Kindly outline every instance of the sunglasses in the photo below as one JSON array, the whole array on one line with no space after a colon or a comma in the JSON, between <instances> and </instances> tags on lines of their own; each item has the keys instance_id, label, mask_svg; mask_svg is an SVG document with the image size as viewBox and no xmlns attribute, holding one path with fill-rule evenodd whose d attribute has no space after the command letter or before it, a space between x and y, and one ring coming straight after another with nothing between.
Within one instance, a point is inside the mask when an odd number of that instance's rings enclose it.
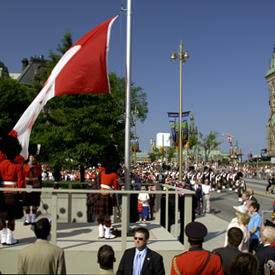
<instances>
[{"instance_id":1,"label":"sunglasses","mask_svg":"<svg viewBox=\"0 0 275 275\"><path fill-rule=\"evenodd\" d=\"M143 241L144 239L145 238L134 237L134 240L138 240Z\"/></svg>"}]
</instances>

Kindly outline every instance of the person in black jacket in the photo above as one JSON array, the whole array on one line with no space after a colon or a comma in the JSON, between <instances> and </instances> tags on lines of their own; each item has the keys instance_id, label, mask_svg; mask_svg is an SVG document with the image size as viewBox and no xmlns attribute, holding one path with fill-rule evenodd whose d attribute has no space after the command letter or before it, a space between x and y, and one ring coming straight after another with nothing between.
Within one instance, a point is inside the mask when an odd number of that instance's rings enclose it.
<instances>
[{"instance_id":1,"label":"person in black jacket","mask_svg":"<svg viewBox=\"0 0 275 275\"><path fill-rule=\"evenodd\" d=\"M275 261L275 247L269 245L271 245L274 241L275 243L275 227L265 226L261 233L261 239L262 243L258 248L256 251L256 256L258 260L259 264L258 269L258 274L260 275L264 275L264 264L265 264L269 261L267 260L271 260Z\"/></svg>"},{"instance_id":2,"label":"person in black jacket","mask_svg":"<svg viewBox=\"0 0 275 275\"><path fill-rule=\"evenodd\" d=\"M241 252L238 248L238 247L241 242L243 237L243 233L240 229L236 227L231 227L233 228L230 228L227 234L228 238L228 245L225 247L217 248L213 250L213 253L217 254L221 257L223 268L223 269L225 275L229 275L230 273L230 266L232 262L234 257L241 253Z\"/></svg>"},{"instance_id":3,"label":"person in black jacket","mask_svg":"<svg viewBox=\"0 0 275 275\"><path fill-rule=\"evenodd\" d=\"M134 237L135 247L133 248L127 249L124 253L122 257L116 274L119 275L164 275L165 273L164 267L163 260L162 256L156 252L148 248L147 245L149 238L149 232L146 228L140 227L135 229L134 233Z\"/></svg>"}]
</instances>

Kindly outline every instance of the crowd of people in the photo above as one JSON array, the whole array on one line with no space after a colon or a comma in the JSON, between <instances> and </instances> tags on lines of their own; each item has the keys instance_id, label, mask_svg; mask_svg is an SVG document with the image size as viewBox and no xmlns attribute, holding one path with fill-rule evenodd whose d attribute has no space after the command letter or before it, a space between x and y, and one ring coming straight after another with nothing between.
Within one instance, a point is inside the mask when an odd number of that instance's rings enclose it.
<instances>
[{"instance_id":1,"label":"crowd of people","mask_svg":"<svg viewBox=\"0 0 275 275\"><path fill-rule=\"evenodd\" d=\"M135 248L126 250L118 266L117 274L165 274L162 256L148 248L149 232L144 224L140 227L139 223L145 223L149 219L154 219L155 201L154 195L146 193L147 190L165 189L167 185L194 190L193 202L193 221L182 229L180 241L182 241L184 232L187 236L190 247L189 251L174 257L171 263L171 274L270 274L275 266L275 211L270 220L264 221L258 212L260 207L251 188L247 188L244 179L244 175L248 171L243 167L222 167L210 164L194 164L184 170L182 181L179 181L179 171L174 163L167 164L151 163L136 163L131 170L130 181L131 189L140 191L139 195L131 195L132 221L137 223L134 233L134 240ZM19 242L12 237L15 229L15 220L24 216L24 225L33 225L37 241L21 251L18 258L18 273L23 274L66 274L64 251L56 246L51 244L47 240L50 234L50 222L45 218L36 221L36 215L40 202L40 192L21 192L5 191L0 193L0 236L2 245L13 245ZM111 216L113 215L113 206L120 206L120 200L107 191L124 189L124 168L120 166L120 159L114 146L105 147L102 157L102 165L85 172L89 188L105 191L100 193L89 193L87 203L89 210L96 217L99 238L112 239L116 237L112 232ZM208 229L201 223L194 221L196 216L211 212L211 192L221 192L227 189L235 191L239 201L239 205L234 207L236 214L228 226L224 247L216 249L212 252L204 250L202 245ZM34 154L30 154L28 161L23 164L15 157L19 155L20 149L17 139L10 137L5 141L5 148L2 152L0 164L0 172L2 180L2 186L9 188L17 187L30 189L40 187L43 179L43 167L37 163ZM101 274L113 274L113 264L115 257L112 247L105 245L99 249L97 259L101 269ZM19 199L18 194L22 199L25 213L17 213L23 208L18 206ZM270 179L268 184L273 185L274 172L270 168ZM61 177L68 177L68 173L64 173ZM45 261L45 265L39 264Z\"/></svg>"},{"instance_id":2,"label":"crowd of people","mask_svg":"<svg viewBox=\"0 0 275 275\"><path fill-rule=\"evenodd\" d=\"M185 227L185 234L188 236L189 250L181 254L174 256L170 264L170 275L187 274L215 274L220 275L224 274L239 275L274 274L275 270L275 227L263 225L261 229L261 243L255 253L251 253L245 250L240 246L243 240L243 230L238 227L232 227L226 232L227 239L225 247L219 247L211 251L203 249L203 243L208 231L204 224L195 221L188 223ZM91 270L91 274L144 275L164 275L165 273L163 256L148 247L150 233L146 227L136 227L134 230L134 247L126 249L120 260L116 274L114 270L115 253L111 245L103 245L98 249L97 258L92 261L99 263L99 271L95 272ZM51 226L48 218L40 218L34 226L34 230L37 240L32 244L26 247L19 252L17 264L17 268L18 274L66 274L66 267L64 254L64 250L55 245L51 244L48 240L50 233Z\"/></svg>"}]
</instances>

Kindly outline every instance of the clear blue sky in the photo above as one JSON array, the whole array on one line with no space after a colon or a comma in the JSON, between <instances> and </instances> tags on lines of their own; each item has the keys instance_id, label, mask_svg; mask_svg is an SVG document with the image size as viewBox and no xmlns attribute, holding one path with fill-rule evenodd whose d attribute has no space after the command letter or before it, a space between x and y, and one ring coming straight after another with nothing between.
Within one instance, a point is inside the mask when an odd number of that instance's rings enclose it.
<instances>
[{"instance_id":1,"label":"clear blue sky","mask_svg":"<svg viewBox=\"0 0 275 275\"><path fill-rule=\"evenodd\" d=\"M133 17L132 42L132 80L136 86L141 86L148 95L149 111L146 121L137 125L137 133L141 141L141 149L150 150L149 140L159 132L170 132L168 123L167 112L177 112L179 108L179 62L170 62L170 56L173 51L177 51L181 39L185 49L189 50L190 58L183 68L183 110L193 110L198 130L206 135L212 130L220 133L229 133L235 136L245 155L250 152L257 155L266 145L266 124L269 117L268 88L264 77L268 70L275 41L275 30L274 19L275 1L269 0L145 0L132 0ZM47 58L50 49L55 50L67 29L71 31L74 42L95 26L119 13L121 4L127 6L127 0L87 0L73 1L69 0L47 1L30 0L26 1L2 1L0 9L1 27L0 59L5 63L10 72L21 72L21 58L42 55ZM113 26L110 43L109 72L114 71L120 76L125 76L125 55L126 15L122 14ZM219 140L223 142L221 149L228 152L229 147L225 138L219 135Z\"/></svg>"}]
</instances>

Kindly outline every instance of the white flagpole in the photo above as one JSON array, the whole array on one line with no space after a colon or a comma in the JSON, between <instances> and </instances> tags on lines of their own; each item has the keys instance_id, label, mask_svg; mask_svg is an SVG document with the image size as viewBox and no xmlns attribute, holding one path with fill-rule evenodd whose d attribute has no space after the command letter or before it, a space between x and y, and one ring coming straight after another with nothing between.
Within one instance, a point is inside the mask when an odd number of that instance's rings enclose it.
<instances>
[{"instance_id":1,"label":"white flagpole","mask_svg":"<svg viewBox=\"0 0 275 275\"><path fill-rule=\"evenodd\" d=\"M131 111L130 113L131 100L130 96L131 80L131 43L132 13L131 0L127 0L127 28L126 51L126 105L125 128L125 169L126 167L125 176L125 189L128 190L130 189L130 165L131 167L130 160L130 119ZM123 212L122 215L122 251L126 250L126 245L127 235L129 223L129 195L123 196L122 207Z\"/></svg>"}]
</instances>

